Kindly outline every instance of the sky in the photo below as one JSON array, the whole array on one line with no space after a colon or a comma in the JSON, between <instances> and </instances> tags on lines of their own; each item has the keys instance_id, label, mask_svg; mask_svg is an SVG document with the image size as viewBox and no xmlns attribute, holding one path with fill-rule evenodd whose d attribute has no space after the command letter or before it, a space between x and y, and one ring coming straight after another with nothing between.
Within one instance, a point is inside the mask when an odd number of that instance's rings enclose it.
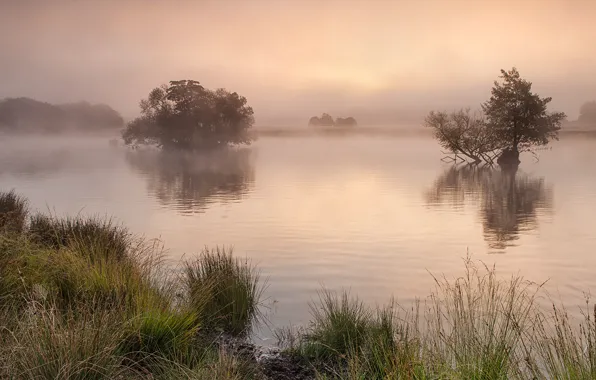
<instances>
[{"instance_id":1,"label":"sky","mask_svg":"<svg viewBox=\"0 0 596 380\"><path fill-rule=\"evenodd\" d=\"M107 103L128 118L138 115L138 103L151 89L171 80L196 79L209 88L223 87L246 96L253 107L258 124L267 125L295 120L306 123L310 116L328 111L335 116L361 116L372 122L414 121L430 109L476 108L490 96L490 88L502 69L517 67L523 77L531 81L539 94L553 97L552 108L566 112L571 120L576 118L581 103L596 99L596 1L592 0L367 0L261 0L244 1L226 0L0 0L0 97L27 96L50 102L88 101Z\"/></svg>"}]
</instances>

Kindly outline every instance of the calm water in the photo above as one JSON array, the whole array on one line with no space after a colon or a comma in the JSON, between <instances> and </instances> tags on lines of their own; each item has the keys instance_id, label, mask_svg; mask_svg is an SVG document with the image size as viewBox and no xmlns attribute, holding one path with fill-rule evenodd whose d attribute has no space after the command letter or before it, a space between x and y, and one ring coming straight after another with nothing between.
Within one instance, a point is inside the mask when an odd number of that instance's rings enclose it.
<instances>
[{"instance_id":1,"label":"calm water","mask_svg":"<svg viewBox=\"0 0 596 380\"><path fill-rule=\"evenodd\" d=\"M4 138L0 142L0 189L14 188L29 198L35 208L56 213L112 215L138 233L163 239L172 260L200 250L203 246L232 245L236 255L249 257L261 267L263 276L268 278L267 298L268 315L273 325L303 324L309 318L308 304L322 286L331 289L348 289L371 303L384 303L393 295L403 304L427 295L434 285L428 272L454 277L463 273L462 259L467 255L496 266L503 276L519 272L529 280L548 281L548 289L576 314L586 291L596 290L596 230L596 139L564 138L549 150L540 152L540 161L526 155L519 171L514 176L495 171L453 167L441 162L440 148L428 137L354 137L261 138L252 148L208 157L163 155L153 151L133 151L109 146L107 139L71 138ZM263 338L272 335L264 329Z\"/></svg>"}]
</instances>

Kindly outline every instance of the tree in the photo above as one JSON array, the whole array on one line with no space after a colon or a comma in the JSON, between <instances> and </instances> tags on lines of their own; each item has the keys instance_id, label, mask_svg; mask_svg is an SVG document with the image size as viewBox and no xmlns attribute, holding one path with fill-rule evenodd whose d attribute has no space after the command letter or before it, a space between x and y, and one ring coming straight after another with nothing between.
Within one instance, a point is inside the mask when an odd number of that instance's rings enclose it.
<instances>
[{"instance_id":1,"label":"tree","mask_svg":"<svg viewBox=\"0 0 596 380\"><path fill-rule=\"evenodd\" d=\"M542 98L531 91L532 83L521 78L516 68L509 71L501 70L503 83L495 80L490 99L482 105L483 115L471 115L467 109L449 114L445 112L431 112L425 120L425 125L431 128L442 147L455 154L454 160L458 160L458 155L462 155L476 163L483 161L492 164L496 157L499 164L509 166L519 164L519 152L547 144L551 140L557 138L562 122L566 116L561 112L547 113L547 106L551 98Z\"/></svg>"},{"instance_id":2,"label":"tree","mask_svg":"<svg viewBox=\"0 0 596 380\"><path fill-rule=\"evenodd\" d=\"M580 108L580 114L578 118L578 122L585 123L592 123L596 125L596 101L591 101L583 104Z\"/></svg>"},{"instance_id":3,"label":"tree","mask_svg":"<svg viewBox=\"0 0 596 380\"><path fill-rule=\"evenodd\" d=\"M324 112L320 118L315 116L311 117L309 120L309 125L314 126L331 126L336 125L332 116Z\"/></svg>"},{"instance_id":4,"label":"tree","mask_svg":"<svg viewBox=\"0 0 596 380\"><path fill-rule=\"evenodd\" d=\"M453 161L457 161L460 159L476 163L485 162L492 163L500 151L498 143L491 131L487 126L482 115L475 113L471 113L469 109L463 109L452 113L432 111L425 119L425 126L432 129L434 136L442 147L454 155Z\"/></svg>"},{"instance_id":5,"label":"tree","mask_svg":"<svg viewBox=\"0 0 596 380\"><path fill-rule=\"evenodd\" d=\"M312 126L319 126L321 123L320 118L316 116L314 116L309 119L309 125Z\"/></svg>"},{"instance_id":6,"label":"tree","mask_svg":"<svg viewBox=\"0 0 596 380\"><path fill-rule=\"evenodd\" d=\"M332 126L335 124L332 116L326 113L323 113L320 119L320 125L323 126Z\"/></svg>"},{"instance_id":7,"label":"tree","mask_svg":"<svg viewBox=\"0 0 596 380\"><path fill-rule=\"evenodd\" d=\"M141 116L130 122L123 133L124 142L128 145L145 144L156 145L165 149L206 150L240 144L249 144L252 139L248 133L254 122L253 109L247 105L247 99L239 95L235 92L231 93L224 89L210 90L204 88L198 81L190 80L180 80L152 89L147 98L140 101Z\"/></svg>"},{"instance_id":8,"label":"tree","mask_svg":"<svg viewBox=\"0 0 596 380\"><path fill-rule=\"evenodd\" d=\"M104 104L92 104L83 102L55 105L24 97L22 98L8 98L0 101L0 129L18 132L63 132L71 130L89 131L94 130L121 129L125 123L120 114L109 106Z\"/></svg>"},{"instance_id":9,"label":"tree","mask_svg":"<svg viewBox=\"0 0 596 380\"><path fill-rule=\"evenodd\" d=\"M513 68L509 71L501 70L502 83L495 81L491 94L491 98L481 106L486 116L488 127L492 129L496 140L501 144L505 154L509 154L511 159L517 160L520 151L527 150L534 146L540 146L547 145L550 140L557 138L562 122L566 116L563 112L547 113L547 105L552 101L550 97L542 98L537 94L531 91L532 83L521 78L517 68Z\"/></svg>"},{"instance_id":10,"label":"tree","mask_svg":"<svg viewBox=\"0 0 596 380\"><path fill-rule=\"evenodd\" d=\"M356 126L357 124L357 122L353 117L349 117L345 118L338 117L335 122L335 125L338 126Z\"/></svg>"}]
</instances>

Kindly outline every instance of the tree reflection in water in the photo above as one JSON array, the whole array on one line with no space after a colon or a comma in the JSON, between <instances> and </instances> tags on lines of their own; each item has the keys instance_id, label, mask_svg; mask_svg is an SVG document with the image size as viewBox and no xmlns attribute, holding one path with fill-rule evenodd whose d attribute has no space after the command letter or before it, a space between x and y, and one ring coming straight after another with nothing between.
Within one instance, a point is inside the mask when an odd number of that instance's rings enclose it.
<instances>
[{"instance_id":1,"label":"tree reflection in water","mask_svg":"<svg viewBox=\"0 0 596 380\"><path fill-rule=\"evenodd\" d=\"M535 178L515 170L503 171L495 168L471 166L467 165L451 167L438 177L431 190L427 191L426 198L427 202L432 205L449 205L456 208L460 208L467 204L472 203L479 206L484 233L484 237L491 249L502 251L507 247L515 245L515 241L519 239L520 233L537 229L537 214L541 211L552 210L552 189L546 186L543 178Z\"/></svg>"},{"instance_id":2,"label":"tree reflection in water","mask_svg":"<svg viewBox=\"0 0 596 380\"><path fill-rule=\"evenodd\" d=\"M164 205L172 208L184 214L202 212L213 202L225 203L240 200L250 191L254 182L254 171L253 152L249 149L228 149L204 153L168 152L162 152L154 150L140 150L127 152L126 161L147 180L147 188L149 193L156 198Z\"/></svg>"}]
</instances>

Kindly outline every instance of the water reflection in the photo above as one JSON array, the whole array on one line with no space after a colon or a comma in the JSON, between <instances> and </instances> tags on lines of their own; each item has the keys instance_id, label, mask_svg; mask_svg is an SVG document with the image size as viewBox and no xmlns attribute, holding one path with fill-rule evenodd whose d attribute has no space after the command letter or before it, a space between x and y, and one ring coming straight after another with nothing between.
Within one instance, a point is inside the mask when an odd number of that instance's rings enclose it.
<instances>
[{"instance_id":1,"label":"water reflection","mask_svg":"<svg viewBox=\"0 0 596 380\"><path fill-rule=\"evenodd\" d=\"M161 204L175 209L184 214L202 212L213 202L227 202L240 200L249 192L253 185L255 176L254 163L254 152L248 149L229 150L198 154L186 153L162 152L151 150L126 152L126 160L131 167L142 175L147 181L147 189L150 195L158 199Z\"/></svg>"},{"instance_id":2,"label":"water reflection","mask_svg":"<svg viewBox=\"0 0 596 380\"><path fill-rule=\"evenodd\" d=\"M541 212L552 210L552 189L547 187L543 178L535 178L518 171L503 171L493 168L469 166L460 166L450 168L437 178L431 190L426 193L427 202L432 205L449 205L455 208L462 208L469 204L473 204L479 207L485 239L491 249L499 251L504 251L506 247L515 245L521 234L538 228L537 215Z\"/></svg>"}]
</instances>

